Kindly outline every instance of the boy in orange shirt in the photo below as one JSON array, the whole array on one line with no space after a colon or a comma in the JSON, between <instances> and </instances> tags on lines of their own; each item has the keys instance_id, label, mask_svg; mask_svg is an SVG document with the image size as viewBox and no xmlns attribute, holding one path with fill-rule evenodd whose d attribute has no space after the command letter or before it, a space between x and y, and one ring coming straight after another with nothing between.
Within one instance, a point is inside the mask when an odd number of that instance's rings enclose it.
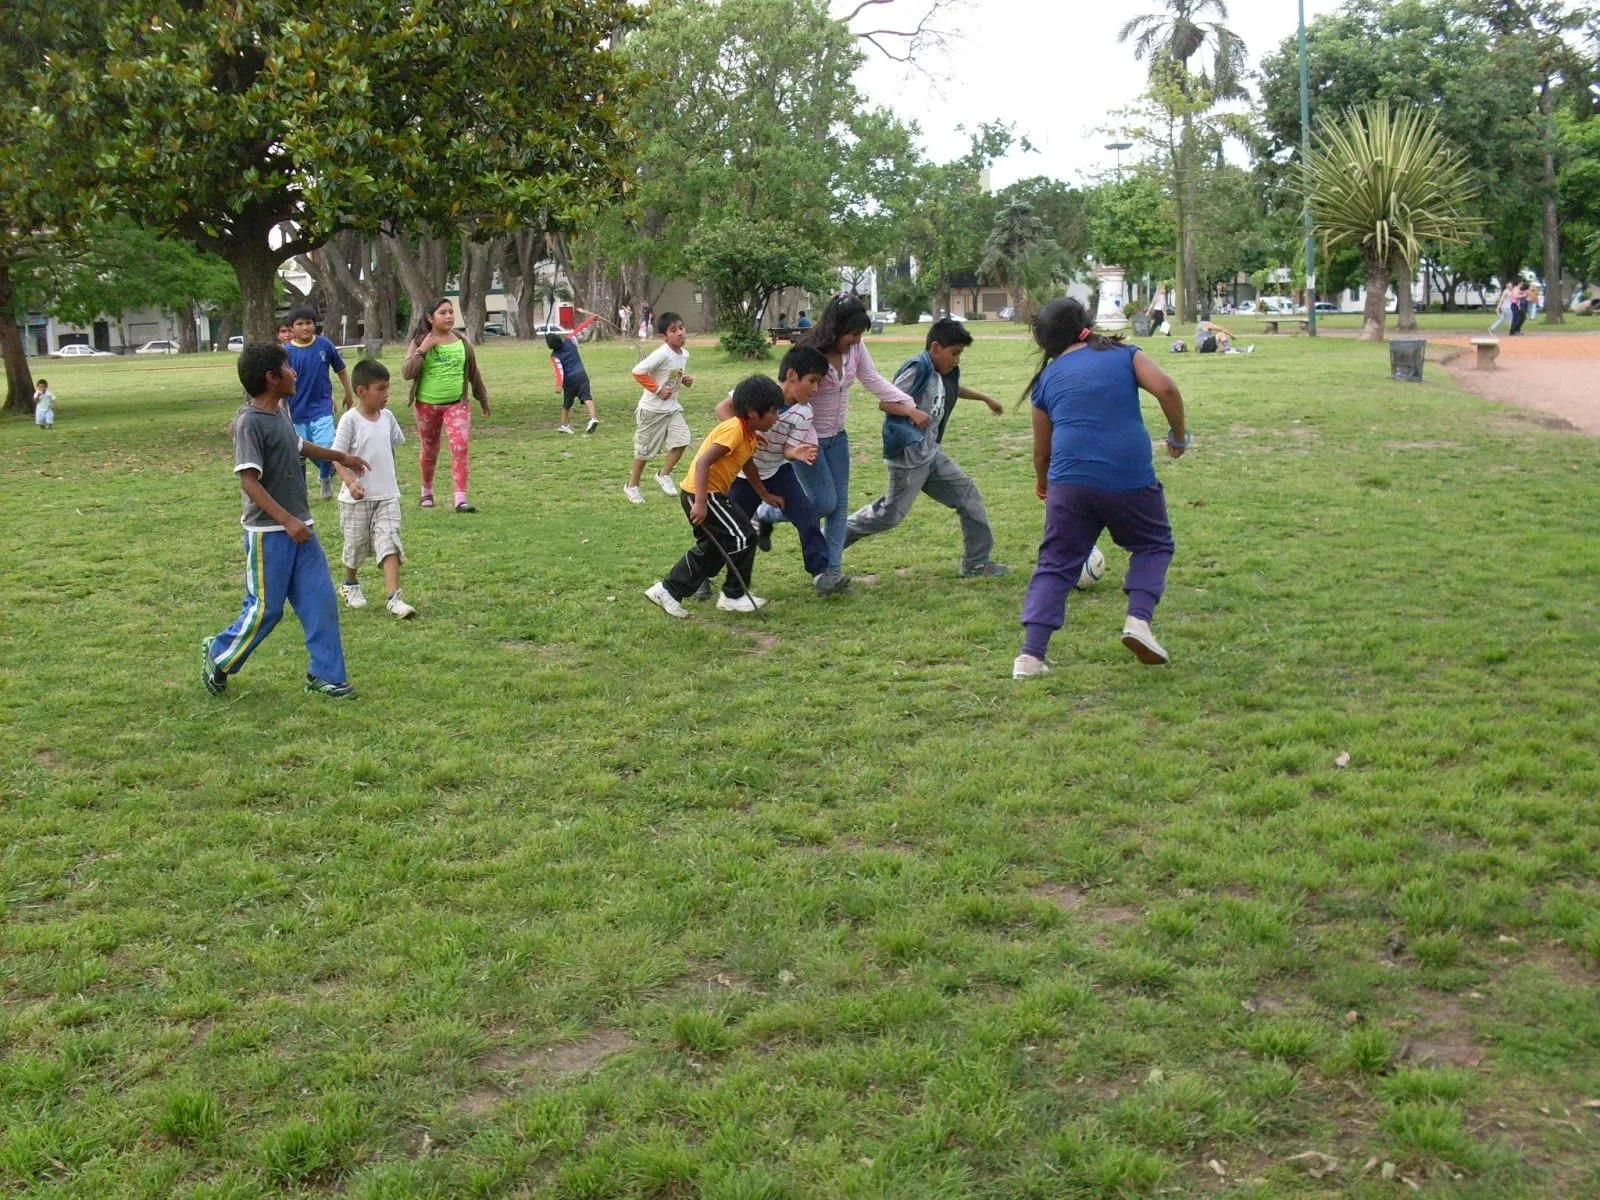
<instances>
[{"instance_id":1,"label":"boy in orange shirt","mask_svg":"<svg viewBox=\"0 0 1600 1200\"><path fill-rule=\"evenodd\" d=\"M732 392L732 416L718 424L705 439L681 487L680 500L695 531L696 542L664 578L647 589L646 596L670 616L683 619L689 615L681 602L732 563L716 605L721 611L753 612L767 601L746 591L756 553L755 532L750 515L729 498L728 491L741 472L761 501L781 510L784 502L766 488L751 458L758 446L758 434L773 427L784 399L781 386L771 378L757 375L743 380Z\"/></svg>"}]
</instances>

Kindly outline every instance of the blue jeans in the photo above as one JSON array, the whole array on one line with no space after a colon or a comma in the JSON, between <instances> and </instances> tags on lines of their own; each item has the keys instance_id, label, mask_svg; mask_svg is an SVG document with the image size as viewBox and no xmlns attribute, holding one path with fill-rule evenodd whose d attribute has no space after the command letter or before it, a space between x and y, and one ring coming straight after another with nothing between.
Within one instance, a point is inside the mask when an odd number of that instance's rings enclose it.
<instances>
[{"instance_id":1,"label":"blue jeans","mask_svg":"<svg viewBox=\"0 0 1600 1200\"><path fill-rule=\"evenodd\" d=\"M302 440L322 447L331 447L333 442L336 429L334 418L330 413L304 422L295 422L296 431ZM317 464L320 480L328 480L334 475L334 464L325 460L318 460Z\"/></svg>"},{"instance_id":2,"label":"blue jeans","mask_svg":"<svg viewBox=\"0 0 1600 1200\"><path fill-rule=\"evenodd\" d=\"M818 459L814 464L795 464L816 512L823 523L828 569L837 571L841 567L849 514L848 488L850 469L848 432L841 430L838 434L820 439Z\"/></svg>"},{"instance_id":3,"label":"blue jeans","mask_svg":"<svg viewBox=\"0 0 1600 1200\"><path fill-rule=\"evenodd\" d=\"M804 464L784 463L772 477L763 481L768 491L782 498L786 502L780 517L793 523L798 531L805 570L814 577L827 570L827 551L825 541L805 488L796 475L795 468ZM747 513L756 513L760 503L753 487L741 476L730 486L730 498Z\"/></svg>"},{"instance_id":4,"label":"blue jeans","mask_svg":"<svg viewBox=\"0 0 1600 1200\"><path fill-rule=\"evenodd\" d=\"M234 675L281 619L285 602L292 606L303 628L309 659L309 673L330 683L342 684L348 681L338 622L338 604L325 555L316 536L299 545L284 531L244 531L246 559L246 593L239 618L212 641L211 653L219 669Z\"/></svg>"}]
</instances>

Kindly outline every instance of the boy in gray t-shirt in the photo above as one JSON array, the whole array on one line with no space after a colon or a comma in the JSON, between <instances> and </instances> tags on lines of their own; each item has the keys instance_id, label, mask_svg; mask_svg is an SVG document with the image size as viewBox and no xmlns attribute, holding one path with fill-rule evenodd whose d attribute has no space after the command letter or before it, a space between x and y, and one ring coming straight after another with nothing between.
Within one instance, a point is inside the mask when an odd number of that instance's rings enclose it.
<instances>
[{"instance_id":1,"label":"boy in gray t-shirt","mask_svg":"<svg viewBox=\"0 0 1600 1200\"><path fill-rule=\"evenodd\" d=\"M226 630L202 642L202 683L216 696L281 618L286 599L302 624L310 660L305 689L338 699L356 694L348 681L338 624L338 606L325 555L313 530L301 456L334 462L362 473L369 465L359 457L303 441L296 432L285 400L294 393L296 375L281 344L251 344L239 354L238 377L251 399L239 409L235 424L235 469L243 495L247 592L239 618Z\"/></svg>"}]
</instances>

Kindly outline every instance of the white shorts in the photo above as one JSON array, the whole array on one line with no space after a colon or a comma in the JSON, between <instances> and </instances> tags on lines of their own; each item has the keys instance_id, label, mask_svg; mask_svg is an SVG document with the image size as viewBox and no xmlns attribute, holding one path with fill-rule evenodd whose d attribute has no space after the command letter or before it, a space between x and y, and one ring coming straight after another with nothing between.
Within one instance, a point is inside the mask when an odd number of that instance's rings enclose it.
<instances>
[{"instance_id":1,"label":"white shorts","mask_svg":"<svg viewBox=\"0 0 1600 1200\"><path fill-rule=\"evenodd\" d=\"M692 440L692 435L680 408L667 412L661 412L640 408L636 412L636 429L634 439L634 456L639 459L649 459L667 449L687 448Z\"/></svg>"},{"instance_id":2,"label":"white shorts","mask_svg":"<svg viewBox=\"0 0 1600 1200\"><path fill-rule=\"evenodd\" d=\"M381 562L391 555L400 555L400 561L405 562L400 536L401 513L399 497L385 499L340 502L340 521L343 540L342 561L345 567L355 571L369 556Z\"/></svg>"}]
</instances>

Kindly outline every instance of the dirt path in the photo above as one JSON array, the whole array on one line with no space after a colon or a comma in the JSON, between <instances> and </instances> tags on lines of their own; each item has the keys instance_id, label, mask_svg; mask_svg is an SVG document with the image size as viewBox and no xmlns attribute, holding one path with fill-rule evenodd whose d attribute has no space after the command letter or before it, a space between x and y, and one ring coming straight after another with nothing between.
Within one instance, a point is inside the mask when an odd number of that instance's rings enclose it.
<instances>
[{"instance_id":1,"label":"dirt path","mask_svg":"<svg viewBox=\"0 0 1600 1200\"><path fill-rule=\"evenodd\" d=\"M1462 346L1467 352L1451 362L1448 368L1465 389L1484 398L1541 412L1564 421L1576 431L1600 436L1600 333L1538 334L1502 339L1498 367L1492 371L1477 371L1469 335L1429 336L1430 349L1438 344Z\"/></svg>"}]
</instances>

